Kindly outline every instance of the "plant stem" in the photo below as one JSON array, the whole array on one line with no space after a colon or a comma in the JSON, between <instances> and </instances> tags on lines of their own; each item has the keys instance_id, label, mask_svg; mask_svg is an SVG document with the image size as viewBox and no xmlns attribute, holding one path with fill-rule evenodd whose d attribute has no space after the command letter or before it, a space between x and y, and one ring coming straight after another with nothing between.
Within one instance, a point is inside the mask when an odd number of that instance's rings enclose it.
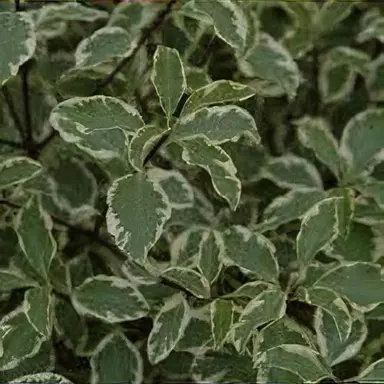
<instances>
[{"instance_id":1,"label":"plant stem","mask_svg":"<svg viewBox=\"0 0 384 384\"><path fill-rule=\"evenodd\" d=\"M7 87L4 85L2 88L2 92L6 103L9 110L12 118L19 133L22 141L25 139L25 134L22 123L21 122L15 108L10 94Z\"/></svg>"}]
</instances>

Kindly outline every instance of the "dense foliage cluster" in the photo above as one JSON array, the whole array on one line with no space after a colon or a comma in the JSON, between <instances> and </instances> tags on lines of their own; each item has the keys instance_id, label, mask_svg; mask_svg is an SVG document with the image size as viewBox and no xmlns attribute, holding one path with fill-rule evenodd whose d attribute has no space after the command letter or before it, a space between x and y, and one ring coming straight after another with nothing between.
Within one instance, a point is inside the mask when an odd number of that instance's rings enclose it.
<instances>
[{"instance_id":1,"label":"dense foliage cluster","mask_svg":"<svg viewBox=\"0 0 384 384\"><path fill-rule=\"evenodd\" d=\"M307 383L355 381L369 383L384 382L384 107L384 8L370 1L298 1L212 0L40 2L0 1L0 381L15 382L92 384L184 382Z\"/></svg>"}]
</instances>

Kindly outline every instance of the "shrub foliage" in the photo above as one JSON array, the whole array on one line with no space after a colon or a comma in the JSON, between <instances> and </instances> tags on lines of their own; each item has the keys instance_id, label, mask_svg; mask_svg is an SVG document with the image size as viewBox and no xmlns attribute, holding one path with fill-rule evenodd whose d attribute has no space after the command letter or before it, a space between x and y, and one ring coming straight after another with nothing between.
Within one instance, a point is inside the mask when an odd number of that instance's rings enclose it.
<instances>
[{"instance_id":1,"label":"shrub foliage","mask_svg":"<svg viewBox=\"0 0 384 384\"><path fill-rule=\"evenodd\" d=\"M0 2L0 192L0 334L0 381L16 382L93 384L186 381L201 382L298 383L334 381L382 382L384 378L384 108L383 9L371 1L343 1L170 0L166 2L105 2Z\"/></svg>"}]
</instances>

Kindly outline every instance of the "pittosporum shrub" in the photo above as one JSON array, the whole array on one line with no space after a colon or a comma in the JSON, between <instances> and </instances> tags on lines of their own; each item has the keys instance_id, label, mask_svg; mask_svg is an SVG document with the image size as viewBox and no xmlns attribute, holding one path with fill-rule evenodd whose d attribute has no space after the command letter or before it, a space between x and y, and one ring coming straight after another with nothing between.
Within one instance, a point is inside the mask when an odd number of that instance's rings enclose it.
<instances>
[{"instance_id":1,"label":"pittosporum shrub","mask_svg":"<svg viewBox=\"0 0 384 384\"><path fill-rule=\"evenodd\" d=\"M381 105L384 100L384 11L378 3L363 1L291 1L211 0L46 2L30 1L0 2L0 190L0 314L0 381L14 382L94 384L184 382L308 383L341 382L379 383L384 381L384 110Z\"/></svg>"}]
</instances>

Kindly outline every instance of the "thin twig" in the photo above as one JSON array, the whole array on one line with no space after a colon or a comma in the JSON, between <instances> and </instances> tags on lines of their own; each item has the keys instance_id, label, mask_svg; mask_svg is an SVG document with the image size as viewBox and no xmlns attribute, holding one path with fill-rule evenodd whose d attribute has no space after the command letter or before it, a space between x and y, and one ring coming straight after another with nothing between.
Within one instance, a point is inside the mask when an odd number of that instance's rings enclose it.
<instances>
[{"instance_id":1,"label":"thin twig","mask_svg":"<svg viewBox=\"0 0 384 384\"><path fill-rule=\"evenodd\" d=\"M10 94L7 87L3 86L1 89L6 103L12 118L19 133L22 140L26 139L25 138L25 134L22 123L21 122L15 108Z\"/></svg>"},{"instance_id":2,"label":"thin twig","mask_svg":"<svg viewBox=\"0 0 384 384\"><path fill-rule=\"evenodd\" d=\"M93 93L93 95L98 94L102 89L113 81L117 74L121 72L126 65L135 57L137 53L151 35L159 28L178 0L170 0L165 8L161 11L158 14L149 28L145 29L132 53L129 57L122 59L113 71L98 85L96 89Z\"/></svg>"}]
</instances>

